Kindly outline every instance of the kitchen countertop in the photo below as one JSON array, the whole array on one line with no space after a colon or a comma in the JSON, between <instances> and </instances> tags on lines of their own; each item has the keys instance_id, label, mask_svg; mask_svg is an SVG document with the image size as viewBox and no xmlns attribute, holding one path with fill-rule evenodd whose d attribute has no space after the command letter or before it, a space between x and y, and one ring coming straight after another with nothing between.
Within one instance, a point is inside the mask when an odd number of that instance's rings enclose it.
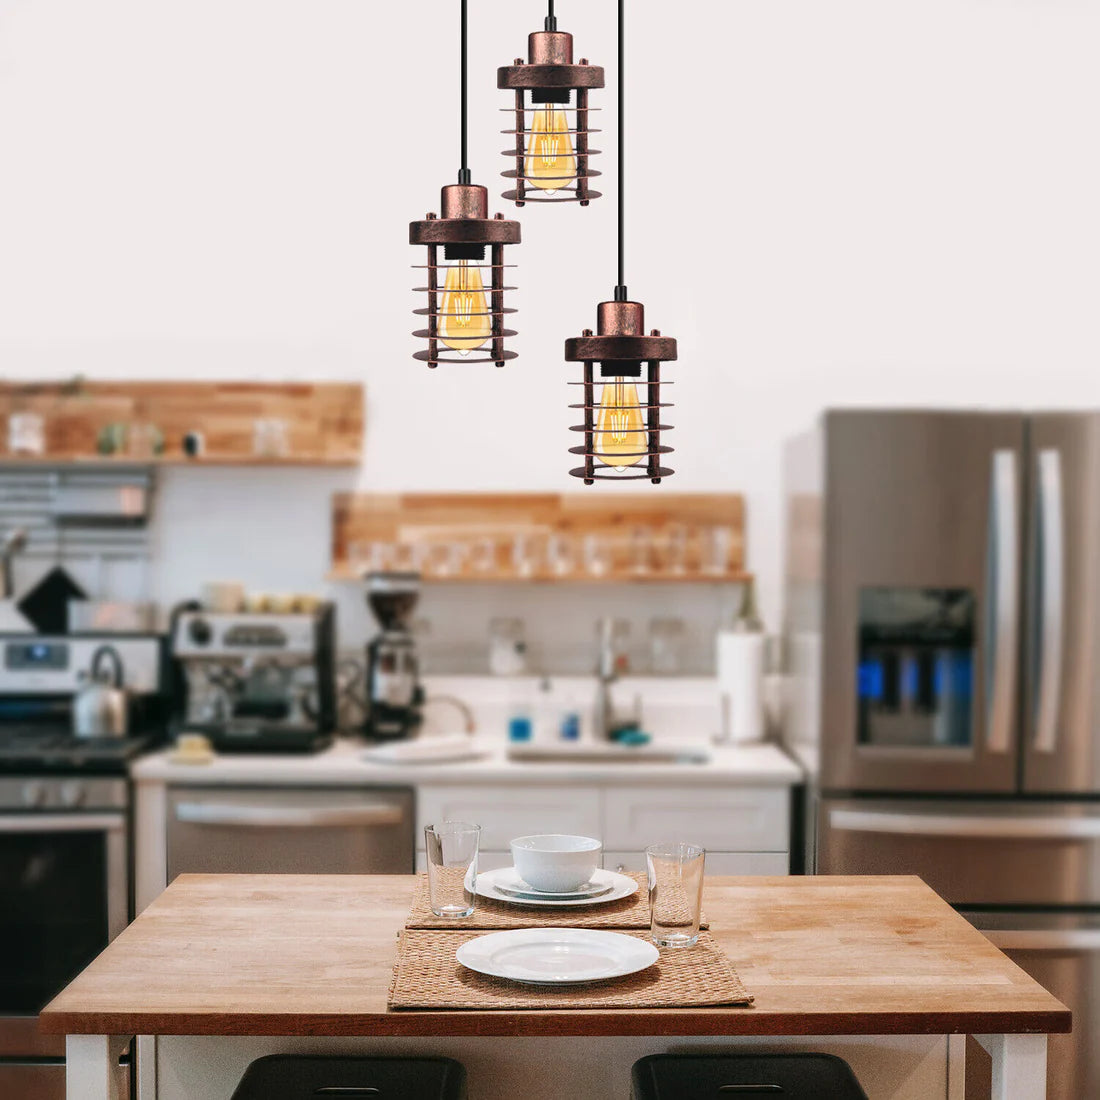
<instances>
[{"instance_id":1,"label":"kitchen countertop","mask_svg":"<svg viewBox=\"0 0 1100 1100\"><path fill-rule=\"evenodd\" d=\"M802 783L803 772L780 748L769 744L710 747L711 760L700 764L670 763L520 762L507 759L505 742L485 741L486 757L457 763L385 765L361 759L366 743L341 738L329 749L313 755L280 755L246 754L220 755L208 764L174 764L167 749L140 759L130 768L133 779L140 784L221 785L262 783L280 785L394 785L457 784L642 786L646 785L755 786L790 786ZM689 743L674 742L668 747L689 748Z\"/></svg>"},{"instance_id":2,"label":"kitchen countertop","mask_svg":"<svg viewBox=\"0 0 1100 1100\"><path fill-rule=\"evenodd\" d=\"M1070 1011L1009 960L916 877L708 878L703 901L715 940L730 957L755 1000L753 1007L621 1010L386 1011L396 937L411 904L414 876L253 876L182 875L41 1013L41 1028L48 1033L112 1035L566 1036L992 1034L1067 1032Z\"/></svg>"}]
</instances>

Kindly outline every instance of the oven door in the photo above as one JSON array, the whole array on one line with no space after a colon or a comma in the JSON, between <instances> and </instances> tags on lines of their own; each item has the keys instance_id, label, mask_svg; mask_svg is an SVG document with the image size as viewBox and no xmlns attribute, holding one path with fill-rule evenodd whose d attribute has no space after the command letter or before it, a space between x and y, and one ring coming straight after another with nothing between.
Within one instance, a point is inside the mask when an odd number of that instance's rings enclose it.
<instances>
[{"instance_id":1,"label":"oven door","mask_svg":"<svg viewBox=\"0 0 1100 1100\"><path fill-rule=\"evenodd\" d=\"M37 1013L125 927L128 911L128 877L126 821L124 813L96 813L0 814L0 893L5 901L0 908L0 1054L4 1059L64 1056L64 1037L38 1034Z\"/></svg>"}]
</instances>

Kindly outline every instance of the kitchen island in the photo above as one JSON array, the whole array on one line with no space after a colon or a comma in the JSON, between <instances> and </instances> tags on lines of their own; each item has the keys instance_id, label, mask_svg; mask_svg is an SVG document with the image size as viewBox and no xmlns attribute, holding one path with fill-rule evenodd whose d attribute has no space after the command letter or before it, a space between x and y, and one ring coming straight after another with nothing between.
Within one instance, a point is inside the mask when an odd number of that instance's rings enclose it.
<instances>
[{"instance_id":1,"label":"kitchen island","mask_svg":"<svg viewBox=\"0 0 1100 1100\"><path fill-rule=\"evenodd\" d=\"M992 1056L995 1100L1041 1100L1045 1095L1046 1035L1070 1030L1069 1011L1006 958L918 878L708 878L703 898L713 937L731 959L755 1000L751 1007L615 1010L387 1011L387 998L398 935L413 899L414 876L184 876L178 879L42 1012L41 1027L67 1036L69 1100L116 1100L117 1051L133 1035L157 1036L157 1100L225 1100L252 1059L273 1052L432 1054L457 1058L469 1071L471 1097L487 1100L523 1095L530 1100L575 1096L628 1099L630 1066L639 1056L659 1052L802 1049L834 1052L851 1062L871 1100L922 1100L961 1097L961 1036L976 1035Z\"/></svg>"}]
</instances>

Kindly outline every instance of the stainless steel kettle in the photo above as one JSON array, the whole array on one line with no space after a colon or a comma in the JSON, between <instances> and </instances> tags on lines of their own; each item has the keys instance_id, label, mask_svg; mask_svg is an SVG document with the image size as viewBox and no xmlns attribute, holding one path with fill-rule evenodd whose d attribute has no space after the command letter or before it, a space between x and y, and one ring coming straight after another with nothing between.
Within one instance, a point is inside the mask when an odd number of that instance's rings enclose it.
<instances>
[{"instance_id":1,"label":"stainless steel kettle","mask_svg":"<svg viewBox=\"0 0 1100 1100\"><path fill-rule=\"evenodd\" d=\"M123 686L124 676L122 660L116 649L109 645L101 645L93 654L90 670L74 698L72 714L74 735L79 738L112 737L125 737L128 731L129 711L128 695Z\"/></svg>"}]
</instances>

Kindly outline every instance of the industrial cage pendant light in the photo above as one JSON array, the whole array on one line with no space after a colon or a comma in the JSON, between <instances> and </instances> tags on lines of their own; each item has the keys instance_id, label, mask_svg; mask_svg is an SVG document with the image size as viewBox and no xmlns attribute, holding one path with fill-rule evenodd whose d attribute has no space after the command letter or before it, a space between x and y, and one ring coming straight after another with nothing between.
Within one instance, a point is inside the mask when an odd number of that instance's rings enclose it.
<instances>
[{"instance_id":1,"label":"industrial cage pendant light","mask_svg":"<svg viewBox=\"0 0 1100 1100\"><path fill-rule=\"evenodd\" d=\"M441 212L409 224L409 243L427 247L427 264L414 266L427 270L426 286L414 288L419 293L427 293L427 307L414 310L414 315L427 317L427 327L412 334L427 341L427 349L415 352L413 357L434 369L440 363L495 363L499 368L518 355L505 347L505 339L517 334L504 326L504 316L516 311L505 306L505 292L516 288L504 285L504 261L504 247L521 242L521 224L504 219L503 213L489 219L487 188L471 183L467 144L467 0L460 0L460 131L461 163L457 183L441 188ZM489 293L487 298L483 272L489 272ZM475 358L470 353L483 349Z\"/></svg>"},{"instance_id":2,"label":"industrial cage pendant light","mask_svg":"<svg viewBox=\"0 0 1100 1100\"><path fill-rule=\"evenodd\" d=\"M521 208L527 202L578 202L584 207L601 193L590 189L589 181L600 173L589 166L589 158L599 152L589 146L590 125L589 114L588 90L604 87L604 68L590 65L585 57L573 65L573 35L558 31L553 0L549 0L543 30L528 35L528 59L516 58L513 65L498 68L498 88L515 92L514 128L501 132L514 137L514 148L502 150L504 156L514 159L515 167L502 173L504 177L515 181L515 187L502 194Z\"/></svg>"},{"instance_id":3,"label":"industrial cage pendant light","mask_svg":"<svg viewBox=\"0 0 1100 1100\"><path fill-rule=\"evenodd\" d=\"M583 381L569 384L582 386L583 402L569 407L583 409L583 423L570 429L583 434L584 444L570 448L570 453L582 456L584 464L569 471L589 485L598 480L624 480L649 479L654 485L675 472L661 464L661 457L674 449L661 443L661 434L672 426L660 423L660 410L671 404L661 402L660 363L678 359L676 339L662 336L656 328L646 335L643 303L629 300L624 275L624 0L618 0L618 279L612 301L599 302L596 334L587 328L581 336L565 340L565 361L583 363ZM638 387L644 386L644 400L639 396ZM600 378L594 377L597 363Z\"/></svg>"}]
</instances>

